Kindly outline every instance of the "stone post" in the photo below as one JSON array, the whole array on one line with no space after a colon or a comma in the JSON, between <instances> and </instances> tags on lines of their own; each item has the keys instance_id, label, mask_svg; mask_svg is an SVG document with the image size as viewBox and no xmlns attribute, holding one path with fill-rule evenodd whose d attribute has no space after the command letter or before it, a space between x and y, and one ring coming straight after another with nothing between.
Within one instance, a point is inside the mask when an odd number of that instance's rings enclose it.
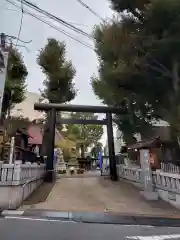
<instances>
[{"instance_id":1,"label":"stone post","mask_svg":"<svg viewBox=\"0 0 180 240\"><path fill-rule=\"evenodd\" d=\"M20 185L21 181L21 167L22 161L15 161L14 166L13 180L13 184L16 185Z\"/></svg>"},{"instance_id":2,"label":"stone post","mask_svg":"<svg viewBox=\"0 0 180 240\"><path fill-rule=\"evenodd\" d=\"M148 200L158 200L158 195L155 191L153 185L152 173L150 165L150 161L149 150L147 149L141 149L140 152L140 162L142 170L142 177L144 185L144 191L141 191L141 194Z\"/></svg>"}]
</instances>

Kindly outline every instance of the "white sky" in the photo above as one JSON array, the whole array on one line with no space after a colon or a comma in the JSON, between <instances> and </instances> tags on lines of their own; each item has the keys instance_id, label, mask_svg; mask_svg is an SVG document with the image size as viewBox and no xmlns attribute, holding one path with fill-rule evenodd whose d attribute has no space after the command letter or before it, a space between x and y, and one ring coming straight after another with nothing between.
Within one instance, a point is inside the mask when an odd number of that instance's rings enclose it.
<instances>
[{"instance_id":1,"label":"white sky","mask_svg":"<svg viewBox=\"0 0 180 240\"><path fill-rule=\"evenodd\" d=\"M47 38L52 37L61 41L65 41L67 45L67 55L68 59L72 60L77 72L74 80L77 88L79 91L78 95L73 102L74 104L93 105L101 105L100 101L96 99L89 84L91 76L95 73L97 73L97 57L94 51L70 39L61 33L44 24L28 15L24 15L22 29L20 39L25 41L32 40L30 44L26 45L29 51L23 48L20 49L24 57L25 64L27 65L29 74L27 79L28 91L35 92L39 92L39 89L42 88L42 84L45 77L36 63L37 52L46 44ZM74 25L91 34L94 25L100 23L100 19L95 16L75 0L39 0L33 3L37 4L41 8L69 22L80 24L85 26L78 25ZM4 32L5 34L17 36L19 30L21 15L21 11L17 9L5 0L0 0L0 32ZM111 17L113 13L109 7L109 3L108 0L84 0L84 2L94 9L99 15L105 19ZM52 23L69 32L74 36L77 36L88 43L93 45L94 42L79 34L75 33L61 25L51 21ZM16 0L10 0L15 3L19 2ZM42 18L49 21L49 19L45 17ZM105 141L105 137L103 137L103 144ZM29 11L33 12L32 10L28 9Z\"/></svg>"}]
</instances>

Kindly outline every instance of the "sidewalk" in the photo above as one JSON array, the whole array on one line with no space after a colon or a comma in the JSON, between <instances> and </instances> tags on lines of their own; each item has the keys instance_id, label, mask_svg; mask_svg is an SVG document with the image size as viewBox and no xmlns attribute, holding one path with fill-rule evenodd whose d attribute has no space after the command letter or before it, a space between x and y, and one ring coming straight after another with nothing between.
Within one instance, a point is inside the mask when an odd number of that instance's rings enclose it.
<instances>
[{"instance_id":1,"label":"sidewalk","mask_svg":"<svg viewBox=\"0 0 180 240\"><path fill-rule=\"evenodd\" d=\"M174 208L167 203L161 200L155 201L148 201L143 198L140 194L138 189L131 184L121 180L118 182L113 182L108 179L106 179L99 177L85 177L83 178L62 178L58 180L52 189L47 199L40 203L40 201L36 204L29 199L28 203L29 207L33 209L37 209L67 212L111 212L123 214L139 215L154 216L159 216L176 217L180 216L180 211Z\"/></svg>"}]
</instances>

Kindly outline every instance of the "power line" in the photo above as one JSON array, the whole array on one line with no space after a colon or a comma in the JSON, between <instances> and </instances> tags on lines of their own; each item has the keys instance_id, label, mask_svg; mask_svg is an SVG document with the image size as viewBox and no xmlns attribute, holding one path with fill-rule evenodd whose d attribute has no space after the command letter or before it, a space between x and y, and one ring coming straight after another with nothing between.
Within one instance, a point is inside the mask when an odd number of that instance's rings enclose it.
<instances>
[{"instance_id":1,"label":"power line","mask_svg":"<svg viewBox=\"0 0 180 240\"><path fill-rule=\"evenodd\" d=\"M19 39L17 40L23 43L28 44L32 42L32 40L28 41L21 40L21 39L14 36L8 35L4 35L10 39L17 39L15 40Z\"/></svg>"},{"instance_id":2,"label":"power line","mask_svg":"<svg viewBox=\"0 0 180 240\"><path fill-rule=\"evenodd\" d=\"M23 8L23 4L22 0L21 1L21 17L19 30L17 39L16 43L16 47L18 44L18 40L19 40L22 28L23 20L23 14L24 16Z\"/></svg>"},{"instance_id":3,"label":"power line","mask_svg":"<svg viewBox=\"0 0 180 240\"><path fill-rule=\"evenodd\" d=\"M68 21L69 24L80 26L87 27L89 26L81 23L71 22ZM45 18L47 19L48 17L44 15L39 15L40 17Z\"/></svg>"},{"instance_id":4,"label":"power line","mask_svg":"<svg viewBox=\"0 0 180 240\"><path fill-rule=\"evenodd\" d=\"M90 7L85 3L84 2L80 0L75 0L78 2L84 7L90 11L90 12L101 20L104 21L104 19L96 12Z\"/></svg>"},{"instance_id":5,"label":"power line","mask_svg":"<svg viewBox=\"0 0 180 240\"><path fill-rule=\"evenodd\" d=\"M12 39L9 39L10 43L9 42L10 46L21 47L26 49L27 51L28 53L29 51L29 50L27 46L19 44L14 44L12 41Z\"/></svg>"},{"instance_id":6,"label":"power line","mask_svg":"<svg viewBox=\"0 0 180 240\"><path fill-rule=\"evenodd\" d=\"M70 22L68 21L69 24L80 26L84 27L88 27L90 26L80 23L74 22ZM0 11L3 10L13 11L14 12L18 12L18 10L13 9L9 8L5 7L7 8L1 8L1 5L0 7ZM42 15L39 17L48 17L43 15Z\"/></svg>"},{"instance_id":7,"label":"power line","mask_svg":"<svg viewBox=\"0 0 180 240\"><path fill-rule=\"evenodd\" d=\"M29 1L25 0L21 0L23 1L24 4L29 7L32 8L40 13L49 17L49 18L54 20L58 22L68 28L69 28L74 31L82 34L87 37L91 39L93 39L93 37L89 34L82 30L83 29L78 28L64 20L46 11L34 4ZM20 0L15 0L19 2L22 1Z\"/></svg>"},{"instance_id":8,"label":"power line","mask_svg":"<svg viewBox=\"0 0 180 240\"><path fill-rule=\"evenodd\" d=\"M62 29L43 19L42 19L38 16L24 9L24 13L25 13L38 20L44 23L50 27L62 33L73 40L85 46L86 47L91 48L89 49L95 50L92 48L94 47L76 37L71 35L71 34ZM5 0L14 6L20 9L21 8L14 3L9 0Z\"/></svg>"}]
</instances>

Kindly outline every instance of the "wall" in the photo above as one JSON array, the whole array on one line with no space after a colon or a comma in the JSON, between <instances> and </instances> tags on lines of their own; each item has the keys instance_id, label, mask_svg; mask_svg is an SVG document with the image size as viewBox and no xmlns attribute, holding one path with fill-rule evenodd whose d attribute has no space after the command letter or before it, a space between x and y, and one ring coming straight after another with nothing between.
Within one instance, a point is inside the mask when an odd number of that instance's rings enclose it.
<instances>
[{"instance_id":1,"label":"wall","mask_svg":"<svg viewBox=\"0 0 180 240\"><path fill-rule=\"evenodd\" d=\"M23 187L21 186L23 185L13 186L0 186L0 208L3 209L15 209L19 207L22 203L22 201L26 199L42 182L42 179L38 179L34 181L29 183Z\"/></svg>"},{"instance_id":2,"label":"wall","mask_svg":"<svg viewBox=\"0 0 180 240\"><path fill-rule=\"evenodd\" d=\"M16 164L6 164L0 163L0 208L3 209L15 209L20 206L23 200L24 200L42 183L44 174L45 174L45 166L44 164L38 165L36 163L32 164L28 163L29 164L23 164L22 165L20 161L18 161L14 163Z\"/></svg>"}]
</instances>

